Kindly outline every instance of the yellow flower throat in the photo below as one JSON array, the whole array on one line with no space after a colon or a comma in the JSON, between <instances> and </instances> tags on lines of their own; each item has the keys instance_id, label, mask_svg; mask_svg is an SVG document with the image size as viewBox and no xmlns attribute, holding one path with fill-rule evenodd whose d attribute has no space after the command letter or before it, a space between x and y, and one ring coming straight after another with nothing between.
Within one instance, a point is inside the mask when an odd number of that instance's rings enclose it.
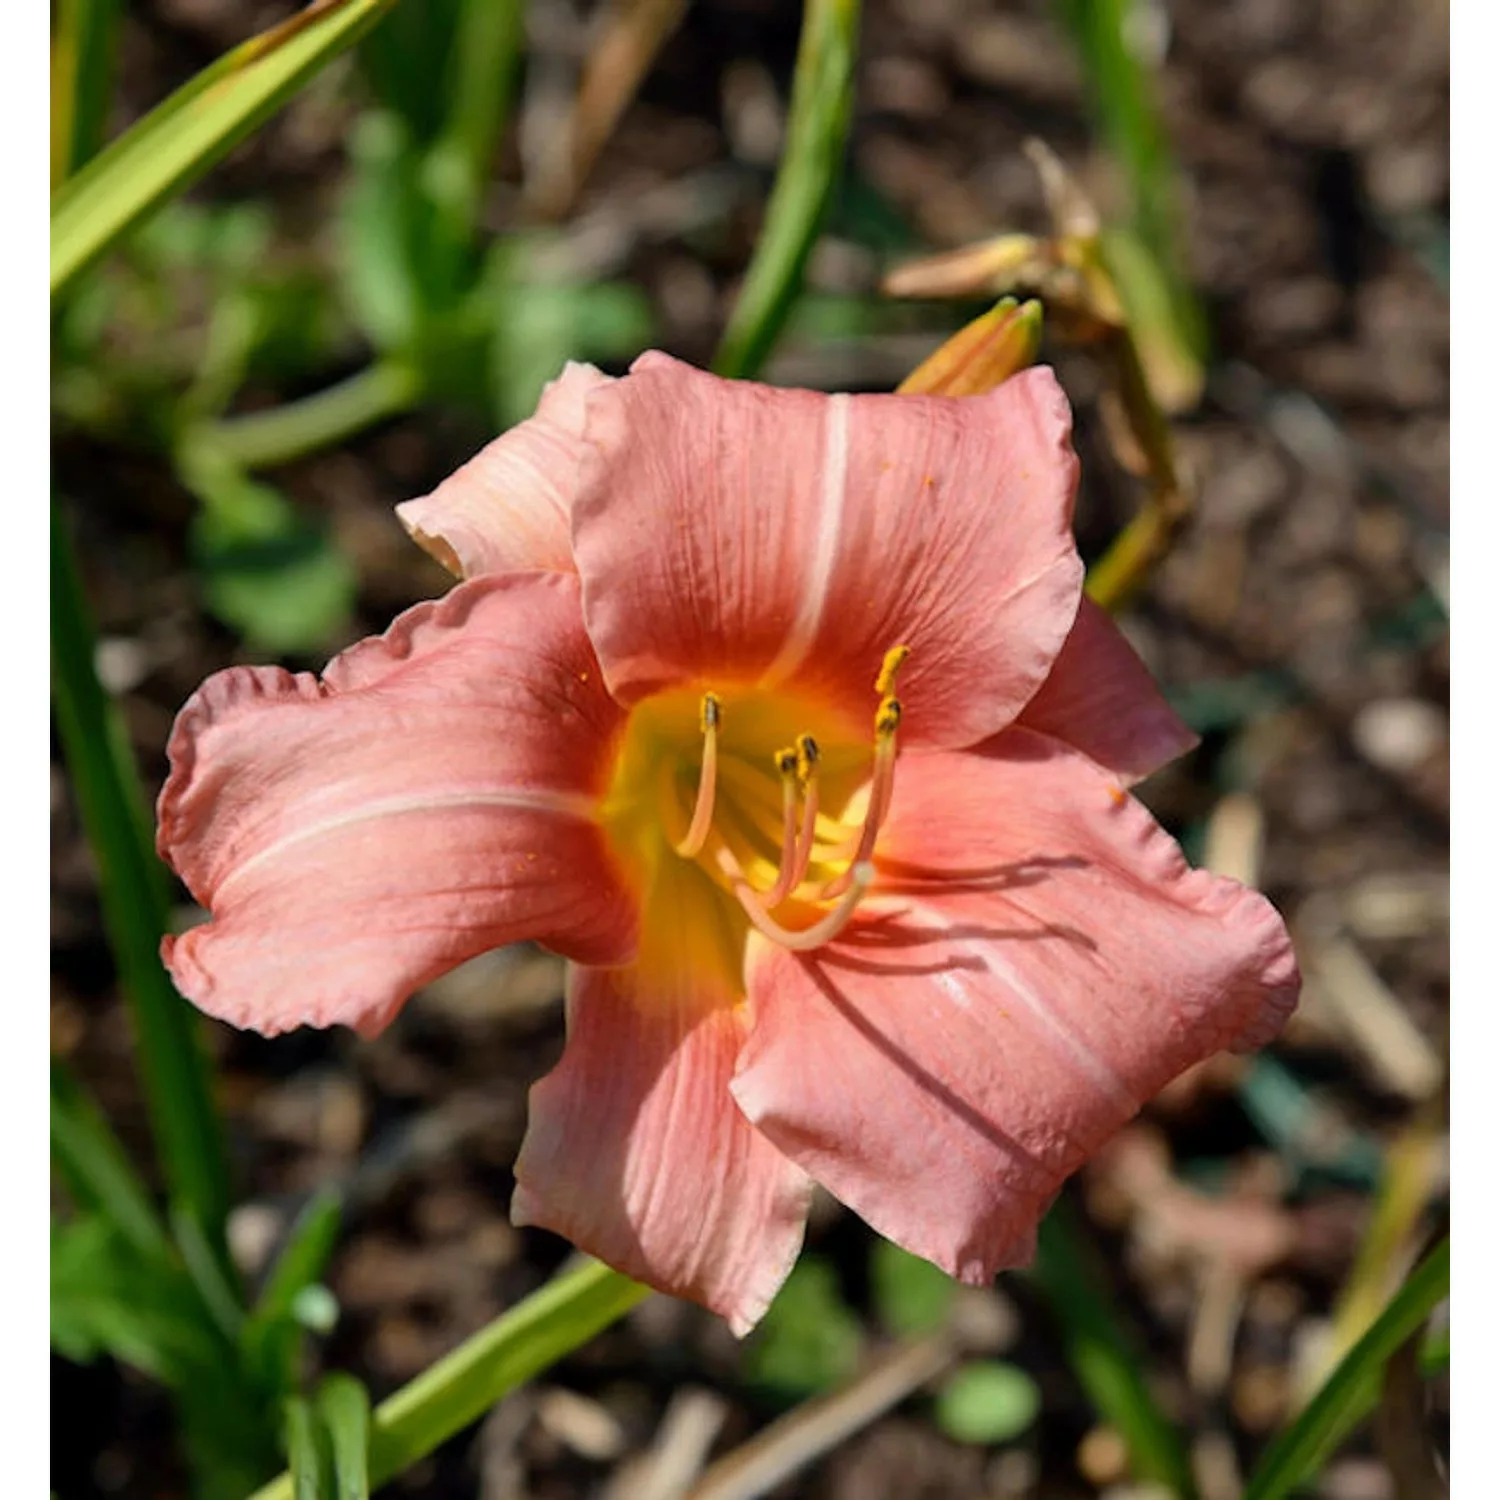
<instances>
[{"instance_id":1,"label":"yellow flower throat","mask_svg":"<svg viewBox=\"0 0 1500 1500\"><path fill-rule=\"evenodd\" d=\"M614 776L601 804L602 823L614 849L646 895L643 947L680 948L682 933L662 930L665 925L708 921L724 959L741 952L749 927L790 950L811 950L831 940L845 927L874 878L872 855L890 803L902 706L892 690L909 648L899 645L887 652L874 685L878 697L873 740L848 715L809 698L751 686L676 690L646 699L632 710L616 756Z\"/></svg>"}]
</instances>

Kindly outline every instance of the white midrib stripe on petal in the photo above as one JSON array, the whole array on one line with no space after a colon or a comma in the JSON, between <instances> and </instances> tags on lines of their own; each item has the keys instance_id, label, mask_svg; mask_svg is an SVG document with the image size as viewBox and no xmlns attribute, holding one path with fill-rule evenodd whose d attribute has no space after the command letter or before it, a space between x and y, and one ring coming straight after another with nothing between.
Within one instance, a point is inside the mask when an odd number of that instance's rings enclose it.
<instances>
[{"instance_id":1,"label":"white midrib stripe on petal","mask_svg":"<svg viewBox=\"0 0 1500 1500\"><path fill-rule=\"evenodd\" d=\"M581 794L513 787L486 792L466 792L384 799L363 804L358 809L302 825L234 866L216 888L216 896L237 879L295 846L359 824L412 813L426 813L473 808L499 808L551 814L582 821L594 821L598 807L594 799Z\"/></svg>"},{"instance_id":2,"label":"white midrib stripe on petal","mask_svg":"<svg viewBox=\"0 0 1500 1500\"><path fill-rule=\"evenodd\" d=\"M818 634L831 585L841 538L847 491L849 450L849 396L835 393L828 398L818 499L817 523L799 611L779 652L762 675L762 684L769 687L785 681L802 666Z\"/></svg>"},{"instance_id":3,"label":"white midrib stripe on petal","mask_svg":"<svg viewBox=\"0 0 1500 1500\"><path fill-rule=\"evenodd\" d=\"M999 942L954 942L954 950L960 955L971 958L1008 987L1048 1033L1056 1039L1069 1057L1128 1115L1134 1115L1140 1106L1114 1068L1056 1014L1055 1008L1022 979L1018 971L999 954ZM939 987L959 1006L970 1009L974 1001L961 973L949 971L935 975ZM932 936L941 941L949 926L939 911L918 903L906 906L907 911L919 914L924 923L930 921Z\"/></svg>"}]
</instances>

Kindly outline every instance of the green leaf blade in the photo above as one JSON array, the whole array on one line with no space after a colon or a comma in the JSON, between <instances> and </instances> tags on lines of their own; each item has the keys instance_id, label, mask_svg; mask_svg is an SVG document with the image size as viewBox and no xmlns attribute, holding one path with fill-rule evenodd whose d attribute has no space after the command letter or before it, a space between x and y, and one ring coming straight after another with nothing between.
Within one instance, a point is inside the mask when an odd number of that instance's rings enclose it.
<instances>
[{"instance_id":1,"label":"green leaf blade","mask_svg":"<svg viewBox=\"0 0 1500 1500\"><path fill-rule=\"evenodd\" d=\"M371 1424L369 1482L376 1486L418 1461L487 1411L496 1401L589 1340L648 1295L649 1290L596 1261L588 1261L562 1274L474 1335L376 1408ZM255 1493L253 1500L294 1500L293 1475L288 1471Z\"/></svg>"},{"instance_id":2,"label":"green leaf blade","mask_svg":"<svg viewBox=\"0 0 1500 1500\"><path fill-rule=\"evenodd\" d=\"M52 173L54 186L76 172L101 148L106 127L119 23L119 0L60 0L55 9L52 64Z\"/></svg>"},{"instance_id":3,"label":"green leaf blade","mask_svg":"<svg viewBox=\"0 0 1500 1500\"><path fill-rule=\"evenodd\" d=\"M317 1413L325 1430L331 1454L334 1479L333 1493L337 1500L368 1500L370 1489L369 1469L370 1407L368 1393L359 1381L345 1374L335 1373L321 1381L316 1398Z\"/></svg>"},{"instance_id":4,"label":"green leaf blade","mask_svg":"<svg viewBox=\"0 0 1500 1500\"><path fill-rule=\"evenodd\" d=\"M311 1402L306 1397L294 1396L287 1399L284 1407L286 1444L291 1475L293 1500L328 1500L329 1491L324 1482L328 1457L320 1424Z\"/></svg>"},{"instance_id":5,"label":"green leaf blade","mask_svg":"<svg viewBox=\"0 0 1500 1500\"><path fill-rule=\"evenodd\" d=\"M306 10L229 52L182 87L106 149L54 194L52 205L51 288L54 298L137 222L170 196L204 174L290 97L315 72L356 41L393 4L395 0L318 0Z\"/></svg>"},{"instance_id":6,"label":"green leaf blade","mask_svg":"<svg viewBox=\"0 0 1500 1500\"><path fill-rule=\"evenodd\" d=\"M1371 1394L1387 1361L1417 1333L1449 1291L1450 1240L1446 1237L1421 1261L1373 1324L1339 1364L1302 1412L1265 1453L1246 1487L1244 1500L1281 1500L1309 1480L1326 1457L1344 1440L1373 1403Z\"/></svg>"},{"instance_id":7,"label":"green leaf blade","mask_svg":"<svg viewBox=\"0 0 1500 1500\"><path fill-rule=\"evenodd\" d=\"M93 668L94 636L68 538L54 508L51 543L51 597L53 701L65 757L89 840L98 860L105 921L131 1013L143 1083L157 1148L173 1202L196 1220L223 1265L229 1265L222 1234L230 1195L221 1124L214 1106L209 1071L192 1010L172 986L158 953L167 918L167 876L153 850L150 818L118 712L101 687Z\"/></svg>"},{"instance_id":8,"label":"green leaf blade","mask_svg":"<svg viewBox=\"0 0 1500 1500\"><path fill-rule=\"evenodd\" d=\"M164 1261L170 1258L170 1245L149 1194L104 1117L61 1060L54 1057L51 1069L51 1141L53 1162L80 1211L98 1213L143 1259Z\"/></svg>"},{"instance_id":9,"label":"green leaf blade","mask_svg":"<svg viewBox=\"0 0 1500 1500\"><path fill-rule=\"evenodd\" d=\"M1180 1434L1161 1410L1141 1372L1138 1356L1123 1328L1064 1203L1058 1203L1040 1225L1038 1254L1032 1275L1050 1304L1073 1372L1101 1417L1119 1430L1130 1452L1132 1469L1137 1478L1157 1481L1185 1500L1196 1494L1190 1463Z\"/></svg>"},{"instance_id":10,"label":"green leaf blade","mask_svg":"<svg viewBox=\"0 0 1500 1500\"><path fill-rule=\"evenodd\" d=\"M851 115L860 10L859 0L806 0L783 157L767 208L766 219L734 309L713 362L715 373L734 378L752 378L767 357L789 314L841 168Z\"/></svg>"}]
</instances>

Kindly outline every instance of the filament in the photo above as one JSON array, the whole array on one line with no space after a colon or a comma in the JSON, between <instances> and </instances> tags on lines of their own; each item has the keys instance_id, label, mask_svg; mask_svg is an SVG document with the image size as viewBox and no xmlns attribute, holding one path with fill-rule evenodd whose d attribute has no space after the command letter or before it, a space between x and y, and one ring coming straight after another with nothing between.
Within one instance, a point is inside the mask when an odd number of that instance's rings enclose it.
<instances>
[{"instance_id":1,"label":"filament","mask_svg":"<svg viewBox=\"0 0 1500 1500\"><path fill-rule=\"evenodd\" d=\"M794 747L777 752L775 759L782 783L783 817L781 850L777 877L772 885L760 898L767 909L773 908L781 903L794 885L793 874L797 855L799 828L797 809L799 786L799 755Z\"/></svg>"},{"instance_id":2,"label":"filament","mask_svg":"<svg viewBox=\"0 0 1500 1500\"><path fill-rule=\"evenodd\" d=\"M779 753L778 764L783 773L784 803L783 844L779 871L775 883L760 897L766 908L773 909L801 884L806 874L815 840L819 808L818 771L819 749L811 734L804 734L799 737L795 751ZM795 798L799 790L804 801L800 826L795 821Z\"/></svg>"},{"instance_id":3,"label":"filament","mask_svg":"<svg viewBox=\"0 0 1500 1500\"><path fill-rule=\"evenodd\" d=\"M709 692L704 694L700 709L700 725L704 736L697 797L687 833L674 847L677 854L685 858L694 858L701 852L711 828L715 802L718 759L718 732L721 715L721 703L716 694Z\"/></svg>"},{"instance_id":4,"label":"filament","mask_svg":"<svg viewBox=\"0 0 1500 1500\"><path fill-rule=\"evenodd\" d=\"M770 917L761 899L745 877L735 857L726 846L718 850L718 862L752 925L768 939L791 951L809 951L831 941L847 926L864 894L875 878L875 867L868 861L860 861L850 870L848 886L837 906L812 925L803 929L788 929Z\"/></svg>"},{"instance_id":5,"label":"filament","mask_svg":"<svg viewBox=\"0 0 1500 1500\"><path fill-rule=\"evenodd\" d=\"M894 785L896 758L896 732L901 718L901 705L898 699L888 695L882 701L875 717L876 743L870 792L860 836L849 868L826 883L817 893L818 900L839 898L848 888L855 868L870 860L889 807Z\"/></svg>"}]
</instances>

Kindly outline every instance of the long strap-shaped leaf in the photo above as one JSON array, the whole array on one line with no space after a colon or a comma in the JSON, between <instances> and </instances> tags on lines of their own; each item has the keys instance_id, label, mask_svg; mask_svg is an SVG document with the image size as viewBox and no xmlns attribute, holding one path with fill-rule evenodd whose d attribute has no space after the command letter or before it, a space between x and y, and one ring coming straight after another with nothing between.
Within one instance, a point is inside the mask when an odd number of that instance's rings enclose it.
<instances>
[{"instance_id":1,"label":"long strap-shaped leaf","mask_svg":"<svg viewBox=\"0 0 1500 1500\"><path fill-rule=\"evenodd\" d=\"M98 862L103 913L131 1012L152 1126L171 1196L178 1209L192 1216L217 1256L223 1258L223 1225L228 1206L229 1178L220 1128L194 1014L169 981L157 952L168 911L168 877L152 851L149 817L118 713L98 682L93 666L94 636L69 540L55 511L52 518L51 591L53 698L59 732L83 821Z\"/></svg>"},{"instance_id":2,"label":"long strap-shaped leaf","mask_svg":"<svg viewBox=\"0 0 1500 1500\"><path fill-rule=\"evenodd\" d=\"M859 0L805 0L785 147L763 227L737 301L712 365L716 373L735 378L753 378L768 355L791 309L843 160L851 113L860 10Z\"/></svg>"},{"instance_id":3,"label":"long strap-shaped leaf","mask_svg":"<svg viewBox=\"0 0 1500 1500\"><path fill-rule=\"evenodd\" d=\"M106 149L54 194L52 206L51 289L54 297L124 233L167 198L201 176L292 95L309 76L358 39L396 0L315 0L305 10L234 49L183 86Z\"/></svg>"},{"instance_id":4,"label":"long strap-shaped leaf","mask_svg":"<svg viewBox=\"0 0 1500 1500\"><path fill-rule=\"evenodd\" d=\"M59 0L54 12L52 67L52 179L55 187L86 163L102 145L108 108L120 6L119 0Z\"/></svg>"},{"instance_id":5,"label":"long strap-shaped leaf","mask_svg":"<svg viewBox=\"0 0 1500 1500\"><path fill-rule=\"evenodd\" d=\"M1450 1242L1447 1235L1419 1264L1358 1343L1347 1354L1301 1414L1265 1454L1245 1489L1245 1500L1280 1500L1308 1481L1321 1463L1369 1409L1368 1393L1383 1368L1400 1347L1420 1329L1449 1291Z\"/></svg>"},{"instance_id":6,"label":"long strap-shaped leaf","mask_svg":"<svg viewBox=\"0 0 1500 1500\"><path fill-rule=\"evenodd\" d=\"M1072 1370L1101 1417L1116 1427L1126 1442L1134 1478L1159 1484L1181 1500L1190 1500L1196 1492L1189 1458L1181 1437L1156 1400L1146 1380L1138 1354L1116 1313L1086 1242L1081 1237L1065 1200L1056 1205L1040 1225L1038 1253L1031 1275L1050 1302Z\"/></svg>"}]
</instances>

